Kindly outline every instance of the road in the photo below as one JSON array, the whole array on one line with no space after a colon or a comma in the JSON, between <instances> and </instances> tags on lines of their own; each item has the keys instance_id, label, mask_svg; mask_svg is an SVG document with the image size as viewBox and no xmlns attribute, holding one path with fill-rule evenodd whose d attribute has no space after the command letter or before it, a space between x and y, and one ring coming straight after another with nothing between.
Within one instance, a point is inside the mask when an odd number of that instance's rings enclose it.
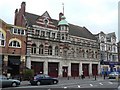
<instances>
[{"instance_id":1,"label":"road","mask_svg":"<svg viewBox=\"0 0 120 90\"><path fill-rule=\"evenodd\" d=\"M117 90L118 84L118 82L114 80L105 79L105 80L102 78L100 78L96 80L94 78L88 79L90 78L87 78L83 80L78 78L74 79L73 78L68 80L67 78L62 78L64 79L60 79L58 84L52 85L44 85L36 86L32 86L28 83L27 85L22 84L22 85L18 87L14 87L4 88L1 90L52 90L61 89L59 90L64 89L64 90L67 89L73 89L71 90L76 89L83 89L81 90L86 89L84 90L89 89L94 90L92 89L98 90L96 89L105 90Z\"/></svg>"}]
</instances>

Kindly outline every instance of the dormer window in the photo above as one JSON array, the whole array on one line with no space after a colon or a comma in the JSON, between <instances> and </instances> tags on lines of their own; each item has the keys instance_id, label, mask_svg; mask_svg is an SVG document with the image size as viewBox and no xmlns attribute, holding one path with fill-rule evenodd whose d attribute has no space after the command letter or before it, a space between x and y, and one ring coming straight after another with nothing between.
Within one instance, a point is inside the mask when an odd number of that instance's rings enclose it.
<instances>
[{"instance_id":1,"label":"dormer window","mask_svg":"<svg viewBox=\"0 0 120 90\"><path fill-rule=\"evenodd\" d=\"M25 35L25 30L16 28L12 28L12 33L14 34L21 35Z\"/></svg>"}]
</instances>

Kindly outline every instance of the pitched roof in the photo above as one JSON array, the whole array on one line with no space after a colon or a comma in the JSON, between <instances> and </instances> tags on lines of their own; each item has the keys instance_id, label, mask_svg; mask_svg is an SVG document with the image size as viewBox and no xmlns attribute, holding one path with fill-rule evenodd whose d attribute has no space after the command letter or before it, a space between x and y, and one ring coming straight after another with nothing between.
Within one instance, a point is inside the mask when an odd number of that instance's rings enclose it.
<instances>
[{"instance_id":1,"label":"pitched roof","mask_svg":"<svg viewBox=\"0 0 120 90\"><path fill-rule=\"evenodd\" d=\"M115 32L111 32L113 33L109 33L108 32L107 37L116 37Z\"/></svg>"},{"instance_id":2,"label":"pitched roof","mask_svg":"<svg viewBox=\"0 0 120 90\"><path fill-rule=\"evenodd\" d=\"M69 23L69 34L75 36L81 37L94 40L98 40L96 38L87 28L83 27L82 27L75 25ZM27 21L28 25L30 25L31 26L36 24L36 20L39 19L37 18L41 16L37 15L26 12L25 15L25 17ZM57 27L58 26L58 22L60 21L53 19L52 20L53 24Z\"/></svg>"}]
</instances>

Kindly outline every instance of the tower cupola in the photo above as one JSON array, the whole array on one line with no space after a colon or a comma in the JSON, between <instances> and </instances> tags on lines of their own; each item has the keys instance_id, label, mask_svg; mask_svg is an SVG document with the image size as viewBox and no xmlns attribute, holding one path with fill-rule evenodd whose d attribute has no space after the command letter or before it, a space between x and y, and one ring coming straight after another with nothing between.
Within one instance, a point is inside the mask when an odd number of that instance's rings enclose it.
<instances>
[{"instance_id":1,"label":"tower cupola","mask_svg":"<svg viewBox=\"0 0 120 90\"><path fill-rule=\"evenodd\" d=\"M61 20L59 21L58 26L64 26L62 25L66 26L69 26L68 22L64 19L66 19L65 16L61 16Z\"/></svg>"}]
</instances>

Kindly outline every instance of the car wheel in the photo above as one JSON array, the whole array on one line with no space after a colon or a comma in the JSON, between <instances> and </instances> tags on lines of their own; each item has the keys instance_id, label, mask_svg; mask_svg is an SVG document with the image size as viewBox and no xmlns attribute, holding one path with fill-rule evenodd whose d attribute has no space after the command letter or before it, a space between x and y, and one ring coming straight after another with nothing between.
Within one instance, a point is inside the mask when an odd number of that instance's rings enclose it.
<instances>
[{"instance_id":1,"label":"car wheel","mask_svg":"<svg viewBox=\"0 0 120 90\"><path fill-rule=\"evenodd\" d=\"M12 84L13 87L16 87L17 85L14 81Z\"/></svg>"},{"instance_id":2,"label":"car wheel","mask_svg":"<svg viewBox=\"0 0 120 90\"><path fill-rule=\"evenodd\" d=\"M37 81L37 85L41 85L41 82L39 81Z\"/></svg>"}]
</instances>

